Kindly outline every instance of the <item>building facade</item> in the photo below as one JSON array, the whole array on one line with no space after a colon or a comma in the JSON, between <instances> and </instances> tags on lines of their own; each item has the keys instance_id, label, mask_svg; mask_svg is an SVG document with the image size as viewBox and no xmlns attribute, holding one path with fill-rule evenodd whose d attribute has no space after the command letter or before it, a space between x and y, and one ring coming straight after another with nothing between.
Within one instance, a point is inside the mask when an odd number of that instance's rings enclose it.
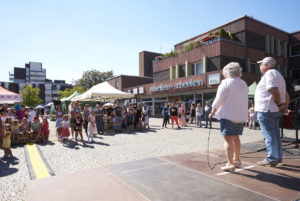
<instances>
[{"instance_id":1,"label":"building facade","mask_svg":"<svg viewBox=\"0 0 300 201\"><path fill-rule=\"evenodd\" d=\"M0 82L1 86L7 89L16 93L20 93L27 83L31 84L35 88L39 88L40 92L39 96L46 104L55 100L59 100L59 95L58 91L74 87L70 84L66 84L64 80L53 80L46 79L46 69L43 68L41 62L30 62L25 64L25 68L19 67L14 67L13 73L9 73L9 78L10 82Z\"/></svg>"},{"instance_id":2,"label":"building facade","mask_svg":"<svg viewBox=\"0 0 300 201\"><path fill-rule=\"evenodd\" d=\"M109 79L110 80L107 80L112 86L119 90L123 91L128 88L138 85L142 85L150 83L153 83L153 81L152 77L141 76L125 75L120 75Z\"/></svg>"},{"instance_id":3,"label":"building facade","mask_svg":"<svg viewBox=\"0 0 300 201\"><path fill-rule=\"evenodd\" d=\"M153 83L133 86L124 89L123 91L129 92L137 94L137 102L145 102L153 108L154 115L160 115L164 103L171 102L186 103L187 109L190 103L200 103L204 104L207 101L212 101L215 96L218 86L223 78L222 72L222 68L230 62L238 62L243 69L242 78L247 82L248 86L260 80L260 71L259 66L256 62L268 56L274 57L277 62L276 68L280 71L287 81L287 88L292 95L291 85L296 78L300 79L299 75L300 71L300 32L296 32L291 34L247 16L244 16L215 28L204 33L174 45L174 50L168 53L153 57L152 58ZM145 68L140 66L140 71ZM143 54L140 53L140 61Z\"/></svg>"}]
</instances>

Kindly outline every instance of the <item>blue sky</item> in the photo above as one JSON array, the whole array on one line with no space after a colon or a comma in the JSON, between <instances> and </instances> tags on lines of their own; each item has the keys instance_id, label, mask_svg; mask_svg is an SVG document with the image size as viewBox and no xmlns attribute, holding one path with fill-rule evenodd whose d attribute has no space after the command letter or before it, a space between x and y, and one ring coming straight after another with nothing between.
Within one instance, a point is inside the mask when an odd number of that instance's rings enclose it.
<instances>
[{"instance_id":1,"label":"blue sky","mask_svg":"<svg viewBox=\"0 0 300 201\"><path fill-rule=\"evenodd\" d=\"M80 77L83 71L94 69L102 71L113 70L115 75L124 74L138 75L138 53L144 50L156 52L166 52L171 50L175 44L215 27L244 15L249 15L259 20L289 32L300 30L300 11L300 1L295 0L283 1L260 0L239 1L227 0L225 4L221 1L184 0L186 1L172 0L116 0L112 1L92 0L17 0L10 1L0 0L0 81L8 81L8 72L13 70L14 66L22 67L29 61L37 61L42 62L47 71L47 78L54 79L64 79L69 82Z\"/></svg>"}]
</instances>

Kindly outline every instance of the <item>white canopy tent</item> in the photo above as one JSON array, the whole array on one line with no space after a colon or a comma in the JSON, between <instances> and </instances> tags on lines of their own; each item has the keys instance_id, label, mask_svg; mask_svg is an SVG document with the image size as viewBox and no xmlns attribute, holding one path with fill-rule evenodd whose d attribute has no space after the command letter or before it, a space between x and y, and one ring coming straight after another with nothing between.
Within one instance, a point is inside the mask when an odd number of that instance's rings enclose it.
<instances>
[{"instance_id":1,"label":"white canopy tent","mask_svg":"<svg viewBox=\"0 0 300 201\"><path fill-rule=\"evenodd\" d=\"M36 105L35 109L43 109L45 106L41 104L37 106Z\"/></svg>"},{"instance_id":2,"label":"white canopy tent","mask_svg":"<svg viewBox=\"0 0 300 201\"><path fill-rule=\"evenodd\" d=\"M72 101L106 101L119 99L123 99L134 98L134 95L129 93L123 92L117 89L112 86L106 81L107 82L100 83L94 86L84 93L78 96L73 98Z\"/></svg>"},{"instance_id":3,"label":"white canopy tent","mask_svg":"<svg viewBox=\"0 0 300 201\"><path fill-rule=\"evenodd\" d=\"M49 102L46 106L45 104L45 107L51 107L52 104L53 106L53 102Z\"/></svg>"}]
</instances>

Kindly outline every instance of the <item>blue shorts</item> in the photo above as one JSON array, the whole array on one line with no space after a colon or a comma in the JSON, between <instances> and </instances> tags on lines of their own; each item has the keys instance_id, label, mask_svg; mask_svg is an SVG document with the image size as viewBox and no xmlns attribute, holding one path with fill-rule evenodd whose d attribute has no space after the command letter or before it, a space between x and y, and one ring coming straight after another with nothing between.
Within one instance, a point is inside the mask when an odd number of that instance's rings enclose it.
<instances>
[{"instance_id":1,"label":"blue shorts","mask_svg":"<svg viewBox=\"0 0 300 201\"><path fill-rule=\"evenodd\" d=\"M244 123L236 123L232 122L229 120L225 119L221 119L220 122L220 127L221 133L223 136L227 136L242 135L244 126Z\"/></svg>"}]
</instances>

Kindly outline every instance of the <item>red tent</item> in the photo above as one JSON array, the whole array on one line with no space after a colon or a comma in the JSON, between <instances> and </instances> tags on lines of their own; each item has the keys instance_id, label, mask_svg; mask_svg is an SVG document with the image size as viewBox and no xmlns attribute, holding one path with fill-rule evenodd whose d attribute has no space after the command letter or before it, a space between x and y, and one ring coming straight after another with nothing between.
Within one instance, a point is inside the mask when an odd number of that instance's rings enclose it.
<instances>
[{"instance_id":1,"label":"red tent","mask_svg":"<svg viewBox=\"0 0 300 201\"><path fill-rule=\"evenodd\" d=\"M0 104L11 104L17 102L21 102L21 98L20 94L15 93L8 90L0 86Z\"/></svg>"}]
</instances>

